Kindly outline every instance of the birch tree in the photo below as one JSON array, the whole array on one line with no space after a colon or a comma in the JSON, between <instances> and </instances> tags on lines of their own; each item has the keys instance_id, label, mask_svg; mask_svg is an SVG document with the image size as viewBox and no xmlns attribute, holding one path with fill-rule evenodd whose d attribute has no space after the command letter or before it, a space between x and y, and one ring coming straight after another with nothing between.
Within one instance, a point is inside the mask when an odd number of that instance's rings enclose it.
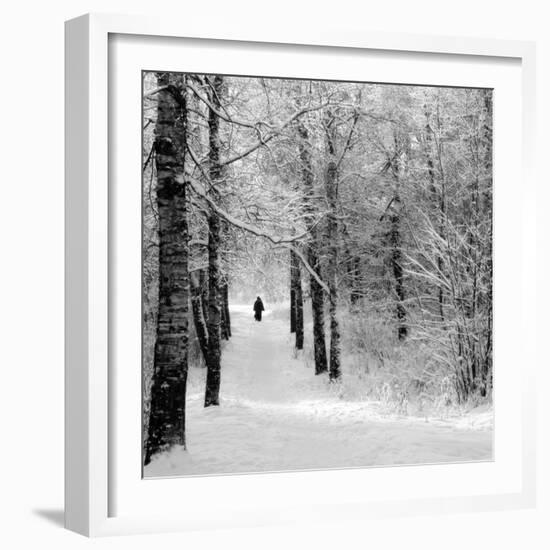
<instances>
[{"instance_id":1,"label":"birch tree","mask_svg":"<svg viewBox=\"0 0 550 550\"><path fill-rule=\"evenodd\" d=\"M157 177L157 205L159 224L159 299L150 410L147 444L144 463L148 465L153 455L176 445L185 446L185 403L187 372L188 318L188 246L186 192L183 175L184 171L184 155L185 117L184 106L177 103L169 91L163 89L158 95L157 119L155 129L155 153ZM171 77L167 73L158 74L158 86L168 85ZM183 83L183 77L177 77L176 83L180 88Z\"/></svg>"}]
</instances>

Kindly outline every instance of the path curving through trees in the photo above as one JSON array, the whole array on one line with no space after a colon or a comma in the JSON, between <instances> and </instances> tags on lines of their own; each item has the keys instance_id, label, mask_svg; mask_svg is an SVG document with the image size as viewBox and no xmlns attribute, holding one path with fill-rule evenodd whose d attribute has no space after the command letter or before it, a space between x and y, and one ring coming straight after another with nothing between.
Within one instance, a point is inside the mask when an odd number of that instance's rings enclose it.
<instances>
[{"instance_id":1,"label":"path curving through trees","mask_svg":"<svg viewBox=\"0 0 550 550\"><path fill-rule=\"evenodd\" d=\"M190 369L187 402L187 452L179 446L155 457L145 469L145 476L215 474L334 468L482 460L492 460L492 423L483 414L471 418L470 428L464 418L459 421L429 420L383 414L378 403L339 396L338 385L328 383L328 376L313 376L313 365L307 359L308 345L302 355L294 356L292 338L288 331L288 310L267 311L261 324L253 320L252 305L236 306L231 307L233 336L224 349L222 360L224 376L222 380L219 407L203 407L205 370L197 368Z\"/></svg>"}]
</instances>

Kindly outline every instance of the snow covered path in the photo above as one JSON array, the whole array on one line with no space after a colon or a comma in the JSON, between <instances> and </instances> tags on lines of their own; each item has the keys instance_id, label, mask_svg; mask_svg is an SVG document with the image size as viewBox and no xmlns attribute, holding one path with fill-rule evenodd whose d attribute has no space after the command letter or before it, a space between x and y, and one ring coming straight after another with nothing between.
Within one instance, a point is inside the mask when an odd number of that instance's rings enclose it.
<instances>
[{"instance_id":1,"label":"snow covered path","mask_svg":"<svg viewBox=\"0 0 550 550\"><path fill-rule=\"evenodd\" d=\"M254 322L251 306L234 306L231 311L233 336L225 348L222 359L221 406L203 408L205 369L190 369L187 414L187 451L175 449L156 458L145 470L145 476L215 474L352 467L383 465L488 460L492 459L492 430L465 428L456 423L432 422L404 417L385 417L377 412L376 404L365 401L342 400L324 376L315 376L301 357L293 358L288 323L267 311L261 323Z\"/></svg>"}]
</instances>

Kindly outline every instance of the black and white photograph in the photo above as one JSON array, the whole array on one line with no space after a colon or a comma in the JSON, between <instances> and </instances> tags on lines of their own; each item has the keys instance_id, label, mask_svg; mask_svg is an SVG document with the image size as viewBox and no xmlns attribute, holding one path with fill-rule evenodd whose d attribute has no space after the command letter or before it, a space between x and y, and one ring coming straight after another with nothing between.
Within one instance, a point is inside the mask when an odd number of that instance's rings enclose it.
<instances>
[{"instance_id":1,"label":"black and white photograph","mask_svg":"<svg viewBox=\"0 0 550 550\"><path fill-rule=\"evenodd\" d=\"M142 71L142 456L144 477L214 475L491 461L493 457L493 330L493 89L168 72Z\"/></svg>"},{"instance_id":2,"label":"black and white photograph","mask_svg":"<svg viewBox=\"0 0 550 550\"><path fill-rule=\"evenodd\" d=\"M550 546L550 409L547 341L550 333L550 227L547 155L550 147L550 37L546 2L526 0L510 9L497 0L360 2L309 0L183 2L128 0L22 0L4 4L1 39L3 52L2 277L2 523L0 546L8 550L169 550L548 550Z\"/></svg>"}]
</instances>

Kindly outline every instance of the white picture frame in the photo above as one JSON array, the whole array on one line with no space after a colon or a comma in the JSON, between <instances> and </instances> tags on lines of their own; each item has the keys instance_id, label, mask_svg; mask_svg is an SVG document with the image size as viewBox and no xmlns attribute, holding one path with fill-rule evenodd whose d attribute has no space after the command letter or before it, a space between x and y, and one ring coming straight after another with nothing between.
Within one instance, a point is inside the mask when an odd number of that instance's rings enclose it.
<instances>
[{"instance_id":1,"label":"white picture frame","mask_svg":"<svg viewBox=\"0 0 550 550\"><path fill-rule=\"evenodd\" d=\"M233 29L214 19L190 24L165 18L109 15L86 15L66 22L66 391L65 510L66 528L88 536L128 534L307 521L326 521L330 517L323 502L294 497L309 484L326 483L329 488L348 484L348 493L333 491L330 520L429 513L513 509L535 505L535 384L536 356L534 352L534 292L527 280L536 255L533 236L535 232L533 160L534 142L535 47L533 43L483 39L422 36L308 27ZM114 400L120 395L113 387L113 363L109 289L113 263L110 253L112 230L121 211L113 207L110 188L109 141L114 114L109 111L111 88L109 73L109 38L115 36L130 36L138 42L146 37L168 37L215 41L218 46L247 43L249 48L269 47L306 48L327 51L336 48L438 57L439 62L459 58L495 63L513 63L518 67L520 82L518 89L521 112L518 161L521 183L516 185L523 215L517 243L521 248L504 253L516 255L518 288L517 307L522 364L518 377L520 396L517 437L514 441L518 459L506 464L506 457L496 457L496 465L504 464L499 474L479 491L465 490L446 494L397 493L389 498L368 498L358 491L359 471L275 474L278 478L269 480L268 475L197 478L187 484L191 492L216 483L227 495L214 510L198 507L194 510L176 509L173 514L154 514L144 506L121 512L112 505L117 467L113 449L127 444L118 440L112 428ZM374 490L376 484L407 483L405 477L422 476L427 468L437 473L430 483L438 484L455 476L452 464L442 468L437 466L369 469L368 476L360 479ZM246 504L246 496L286 483L293 494ZM495 211L505 219L506 203L495 200ZM163 484L163 490L178 480L144 481ZM513 484L497 485L497 477L515 480ZM496 120L495 139L498 148L499 128ZM158 493L148 491L146 498L158 498ZM495 308L497 322L503 309ZM502 398L500 407L505 411L506 399ZM138 167L140 151L134 152ZM476 474L484 475L483 464ZM498 197L499 180L494 179ZM500 391L496 381L496 402Z\"/></svg>"}]
</instances>

